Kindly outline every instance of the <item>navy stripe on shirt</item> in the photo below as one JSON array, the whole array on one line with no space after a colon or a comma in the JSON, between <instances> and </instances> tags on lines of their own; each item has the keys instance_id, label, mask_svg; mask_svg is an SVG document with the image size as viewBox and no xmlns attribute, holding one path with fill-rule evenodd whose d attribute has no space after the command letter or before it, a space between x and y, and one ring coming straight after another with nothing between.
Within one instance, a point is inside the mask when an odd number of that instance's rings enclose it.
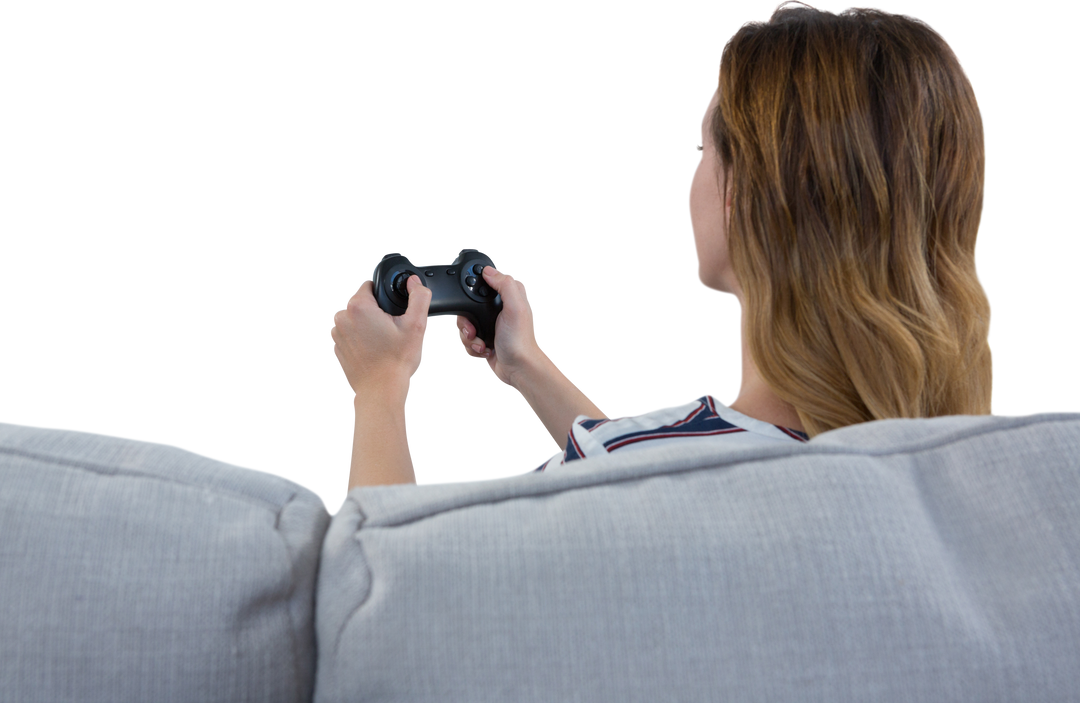
<instances>
[{"instance_id":1,"label":"navy stripe on shirt","mask_svg":"<svg viewBox=\"0 0 1080 703\"><path fill-rule=\"evenodd\" d=\"M620 448L642 441L670 438L729 434L749 431L725 420L718 415L711 397L707 395L698 399L699 405L685 417L669 425L623 434L604 442L603 446L608 453ZM586 458L572 431L568 435L568 442L562 458L562 464L579 459ZM792 438L802 442L808 442L810 436L806 433L774 424L776 428ZM590 432L611 420L606 419L584 419L578 425ZM546 463L533 471L541 471L546 467Z\"/></svg>"}]
</instances>

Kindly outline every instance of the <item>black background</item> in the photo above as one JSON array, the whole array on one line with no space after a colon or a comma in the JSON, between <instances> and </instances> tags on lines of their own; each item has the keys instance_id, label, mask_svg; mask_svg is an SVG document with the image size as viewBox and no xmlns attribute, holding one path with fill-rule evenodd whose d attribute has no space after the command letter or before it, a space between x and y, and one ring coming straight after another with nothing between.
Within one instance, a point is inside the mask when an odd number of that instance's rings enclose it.
<instances>
[{"instance_id":1,"label":"black background","mask_svg":"<svg viewBox=\"0 0 1080 703\"><path fill-rule=\"evenodd\" d=\"M685 208L697 120L714 80L711 69L724 39L747 17L767 15L769 2L730 5L707 18L531 18L486 29L457 14L422 17L422 27L355 16L309 16L126 18L138 31L109 31L109 17L67 17L27 28L36 47L23 58L10 110L21 126L10 135L17 153L2 268L5 380L0 417L156 438L295 476L337 504L345 488L350 432L350 396L328 347L329 316L388 249L400 249L419 262L445 261L462 245L480 246L529 284L542 346L612 414L632 413L712 391L730 401L739 380L736 302L704 291L696 282ZM940 27L968 65L987 114L994 166L981 250L982 273L996 305L997 410L1014 411L1079 405L1069 325L1070 230L1054 224L1065 181L1045 177L1038 165L1063 147L1051 143L1053 131L1032 131L1041 112L1037 77L1015 61L1016 48L1039 39L1012 35L1010 53L999 51L1011 19L948 14L922 1L892 8L914 12ZM435 320L409 405L410 436L421 479L494 474L525 469L555 449L522 402L461 353L451 320ZM1031 96L1017 103L1017 80Z\"/></svg>"}]
</instances>

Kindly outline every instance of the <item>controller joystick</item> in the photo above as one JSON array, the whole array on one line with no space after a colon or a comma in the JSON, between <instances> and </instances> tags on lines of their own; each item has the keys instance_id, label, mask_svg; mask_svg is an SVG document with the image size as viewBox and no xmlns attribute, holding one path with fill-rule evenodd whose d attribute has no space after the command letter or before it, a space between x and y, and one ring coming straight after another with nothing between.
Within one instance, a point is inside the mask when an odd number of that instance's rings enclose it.
<instances>
[{"instance_id":1,"label":"controller joystick","mask_svg":"<svg viewBox=\"0 0 1080 703\"><path fill-rule=\"evenodd\" d=\"M451 265L416 267L405 257L397 253L385 255L373 273L374 294L381 309L392 315L404 314L408 305L407 279L416 274L422 283L433 292L427 316L456 314L466 317L475 327L478 337L483 340L489 349L494 349L494 333L496 319L502 308L501 296L487 286L481 275L484 267L494 265L490 258L475 249L463 249Z\"/></svg>"}]
</instances>

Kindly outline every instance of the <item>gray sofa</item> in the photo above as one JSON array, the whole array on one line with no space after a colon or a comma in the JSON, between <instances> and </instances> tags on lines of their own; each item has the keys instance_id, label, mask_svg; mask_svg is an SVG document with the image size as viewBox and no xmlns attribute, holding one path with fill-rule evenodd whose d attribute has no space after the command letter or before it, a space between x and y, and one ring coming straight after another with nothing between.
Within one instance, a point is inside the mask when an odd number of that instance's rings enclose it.
<instances>
[{"instance_id":1,"label":"gray sofa","mask_svg":"<svg viewBox=\"0 0 1080 703\"><path fill-rule=\"evenodd\" d=\"M170 447L87 434L0 424L0 701L725 701L1080 701L1080 413L1025 417L957 417L867 423L823 434L809 443L729 450L655 448L582 462L579 469L475 483L357 489L332 519L314 493L278 477L225 464Z\"/></svg>"}]
</instances>

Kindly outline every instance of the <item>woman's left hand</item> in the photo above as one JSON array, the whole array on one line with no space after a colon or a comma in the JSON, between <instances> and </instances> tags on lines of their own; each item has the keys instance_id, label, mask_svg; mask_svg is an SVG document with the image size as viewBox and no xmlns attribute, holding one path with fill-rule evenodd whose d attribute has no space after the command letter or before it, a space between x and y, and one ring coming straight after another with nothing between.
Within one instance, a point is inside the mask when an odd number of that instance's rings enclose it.
<instances>
[{"instance_id":1,"label":"woman's left hand","mask_svg":"<svg viewBox=\"0 0 1080 703\"><path fill-rule=\"evenodd\" d=\"M336 313L331 334L335 342L335 353L354 392L358 394L367 393L390 384L401 384L406 388L409 380L420 364L423 338L426 328L428 310L432 294L421 282L418 276L413 275L407 280L408 308L404 315L394 316L382 311L374 297L372 280L365 282L349 302L346 309Z\"/></svg>"}]
</instances>

